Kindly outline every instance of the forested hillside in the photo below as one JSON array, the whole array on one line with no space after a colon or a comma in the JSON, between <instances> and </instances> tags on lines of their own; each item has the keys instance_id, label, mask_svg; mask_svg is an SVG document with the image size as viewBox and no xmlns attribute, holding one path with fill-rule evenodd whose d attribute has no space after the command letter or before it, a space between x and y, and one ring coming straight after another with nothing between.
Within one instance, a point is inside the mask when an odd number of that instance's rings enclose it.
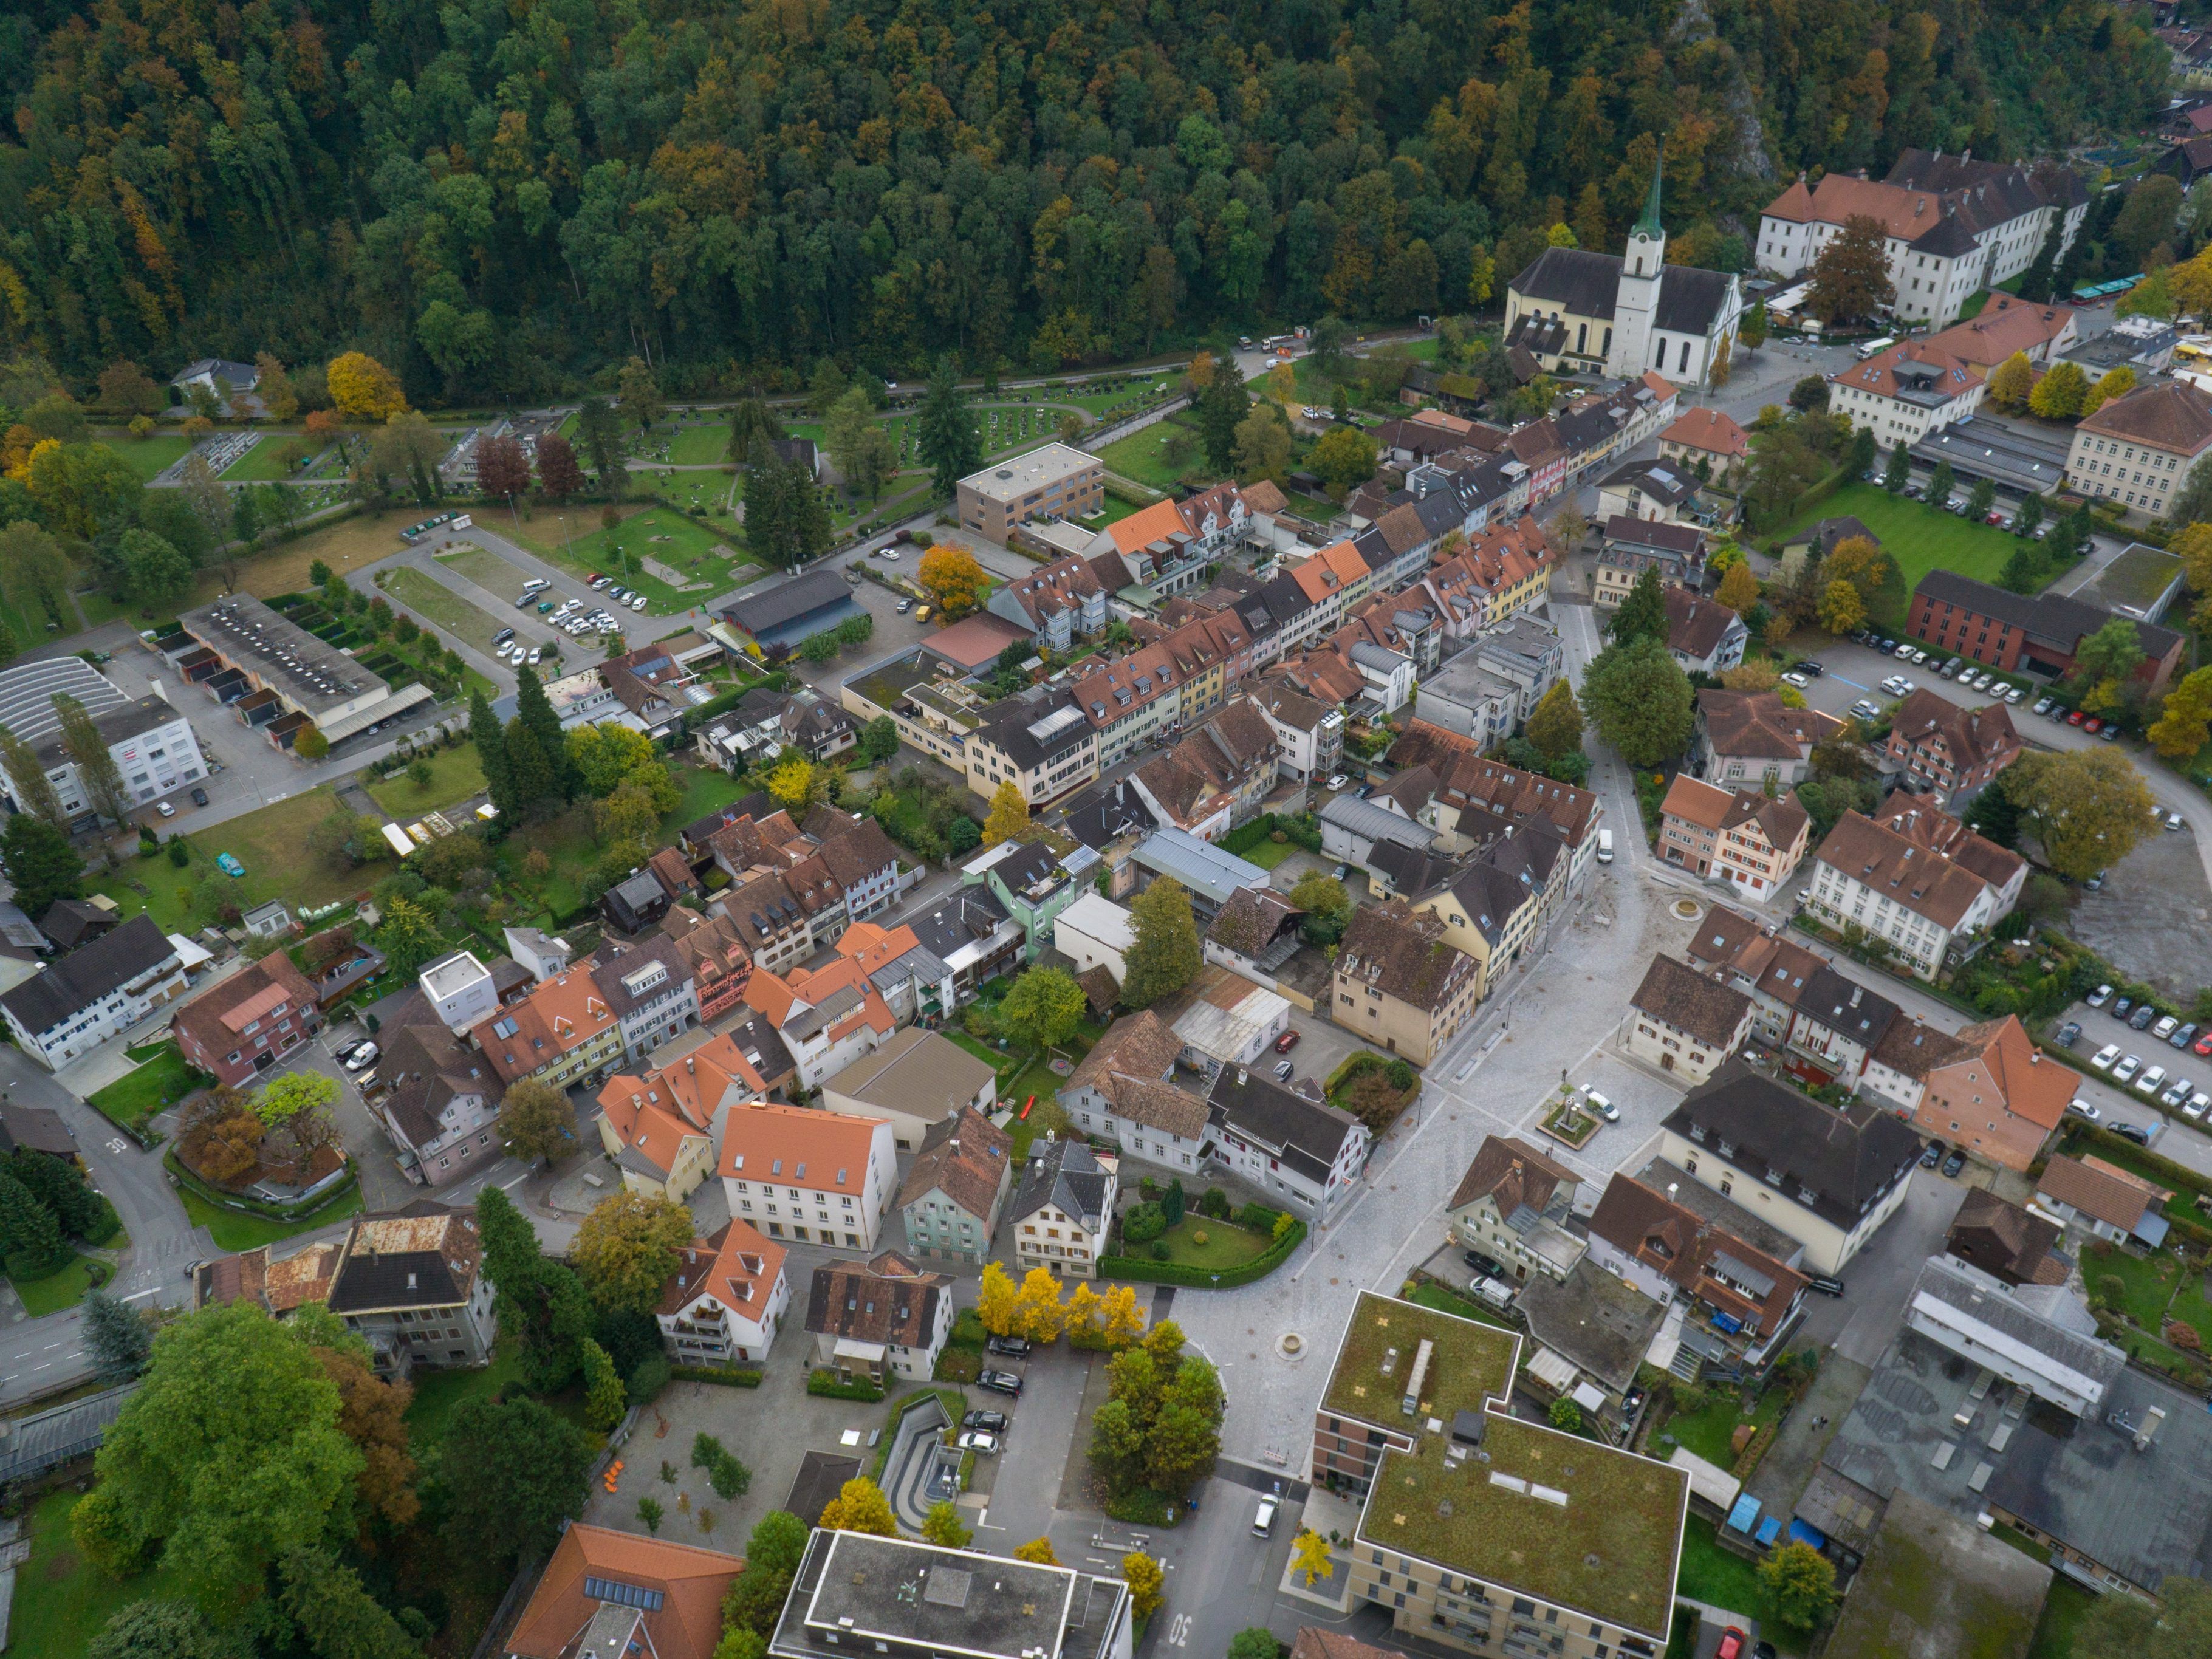
<instances>
[{"instance_id":1,"label":"forested hillside","mask_svg":"<svg viewBox=\"0 0 2212 1659\"><path fill-rule=\"evenodd\" d=\"M2101 0L15 0L0 20L0 93L14 107L0 143L0 328L81 380L125 356L162 372L198 355L319 360L350 344L397 366L418 400L545 394L636 353L652 359L672 390L730 386L828 354L896 375L950 348L969 365L1052 366L1189 341L1208 329L1339 313L1381 319L1464 305L1540 248L1551 225L1616 247L1664 143L1668 222L1683 253L1730 263L1778 177L1800 168L1881 168L1906 144L2017 155L2144 121L2164 94L2165 52Z\"/></svg>"}]
</instances>

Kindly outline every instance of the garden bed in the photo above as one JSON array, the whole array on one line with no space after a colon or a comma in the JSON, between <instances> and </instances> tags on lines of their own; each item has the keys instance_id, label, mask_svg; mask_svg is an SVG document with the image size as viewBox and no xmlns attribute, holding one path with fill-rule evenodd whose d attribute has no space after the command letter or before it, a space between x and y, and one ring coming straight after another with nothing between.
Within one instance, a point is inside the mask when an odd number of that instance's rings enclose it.
<instances>
[{"instance_id":1,"label":"garden bed","mask_svg":"<svg viewBox=\"0 0 2212 1659\"><path fill-rule=\"evenodd\" d=\"M1348 1057L1329 1077L1325 1090L1330 1103L1359 1119L1375 1137L1380 1138L1420 1093L1420 1079L1408 1061L1388 1060L1364 1049Z\"/></svg>"},{"instance_id":2,"label":"garden bed","mask_svg":"<svg viewBox=\"0 0 2212 1659\"><path fill-rule=\"evenodd\" d=\"M1587 1145L1602 1126L1603 1119L1580 1108L1571 1096L1555 1102L1547 1111L1540 1125L1542 1133L1571 1149L1579 1151Z\"/></svg>"}]
</instances>

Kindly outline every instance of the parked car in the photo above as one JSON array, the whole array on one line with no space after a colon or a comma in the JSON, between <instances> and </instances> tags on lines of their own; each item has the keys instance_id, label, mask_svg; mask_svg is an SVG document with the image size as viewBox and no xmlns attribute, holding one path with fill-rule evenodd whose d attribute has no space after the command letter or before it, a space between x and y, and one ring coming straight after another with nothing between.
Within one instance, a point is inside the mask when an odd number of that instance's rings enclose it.
<instances>
[{"instance_id":1,"label":"parked car","mask_svg":"<svg viewBox=\"0 0 2212 1659\"><path fill-rule=\"evenodd\" d=\"M2086 999L2087 1006L2092 1008L2102 1007L2111 999L2114 988L2107 983L2101 984Z\"/></svg>"},{"instance_id":2,"label":"parked car","mask_svg":"<svg viewBox=\"0 0 2212 1659\"><path fill-rule=\"evenodd\" d=\"M226 874L234 878L243 878L246 873L246 868L240 861L229 853L225 852L217 854L216 860L219 868Z\"/></svg>"},{"instance_id":3,"label":"parked car","mask_svg":"<svg viewBox=\"0 0 2212 1659\"><path fill-rule=\"evenodd\" d=\"M1608 1123L1617 1123L1621 1121L1620 1109L1604 1095L1595 1090L1585 1089L1584 1095L1588 1108L1595 1111Z\"/></svg>"},{"instance_id":4,"label":"parked car","mask_svg":"<svg viewBox=\"0 0 2212 1659\"><path fill-rule=\"evenodd\" d=\"M2130 997L2123 994L2114 1001L2111 1009L2112 1017L2124 1023L2135 1007Z\"/></svg>"},{"instance_id":5,"label":"parked car","mask_svg":"<svg viewBox=\"0 0 2212 1659\"><path fill-rule=\"evenodd\" d=\"M958 1435L957 1448L964 1451L971 1450L981 1455L996 1455L1002 1443L995 1435L983 1431L966 1431Z\"/></svg>"},{"instance_id":6,"label":"parked car","mask_svg":"<svg viewBox=\"0 0 2212 1659\"><path fill-rule=\"evenodd\" d=\"M2168 811L2165 818L2165 828L2169 831L2179 831L2185 827L2185 821L2181 814L2177 811Z\"/></svg>"},{"instance_id":7,"label":"parked car","mask_svg":"<svg viewBox=\"0 0 2212 1659\"><path fill-rule=\"evenodd\" d=\"M2168 1014L2159 1019L2152 1030L2152 1036L2161 1041L2169 1040L2179 1025L2178 1016Z\"/></svg>"},{"instance_id":8,"label":"parked car","mask_svg":"<svg viewBox=\"0 0 2212 1659\"><path fill-rule=\"evenodd\" d=\"M1810 687L1810 680L1808 677L1802 673L1792 671L1783 673L1780 678L1783 682L1802 690Z\"/></svg>"},{"instance_id":9,"label":"parked car","mask_svg":"<svg viewBox=\"0 0 2212 1659\"><path fill-rule=\"evenodd\" d=\"M1262 1538L1270 1537L1279 1504L1279 1499L1273 1495L1262 1495L1258 1502L1250 1529L1253 1535Z\"/></svg>"},{"instance_id":10,"label":"parked car","mask_svg":"<svg viewBox=\"0 0 2212 1659\"><path fill-rule=\"evenodd\" d=\"M1714 1659L1749 1659L1748 1650L1749 1640L1745 1632L1737 1627L1731 1626L1725 1628L1715 1652Z\"/></svg>"},{"instance_id":11,"label":"parked car","mask_svg":"<svg viewBox=\"0 0 2212 1659\"><path fill-rule=\"evenodd\" d=\"M157 814L164 819L175 816L176 808L170 803L165 800L156 804Z\"/></svg>"},{"instance_id":12,"label":"parked car","mask_svg":"<svg viewBox=\"0 0 2212 1659\"><path fill-rule=\"evenodd\" d=\"M1834 1297L1841 1297L1845 1292L1844 1284L1840 1279L1826 1275L1811 1275L1807 1277L1807 1287L1815 1292Z\"/></svg>"},{"instance_id":13,"label":"parked car","mask_svg":"<svg viewBox=\"0 0 2212 1659\"><path fill-rule=\"evenodd\" d=\"M1347 781L1346 775L1340 773L1330 775L1327 781L1326 787L1332 791L1340 790L1345 787Z\"/></svg>"},{"instance_id":14,"label":"parked car","mask_svg":"<svg viewBox=\"0 0 2212 1659\"><path fill-rule=\"evenodd\" d=\"M2169 1045L2178 1049L2187 1049L2197 1036L2201 1028L2194 1021L2179 1027L2168 1039Z\"/></svg>"},{"instance_id":15,"label":"parked car","mask_svg":"<svg viewBox=\"0 0 2212 1659\"><path fill-rule=\"evenodd\" d=\"M2167 1073L2162 1065L2152 1064L2146 1067L2132 1084L2133 1090L2148 1098L2155 1099L2166 1084Z\"/></svg>"},{"instance_id":16,"label":"parked car","mask_svg":"<svg viewBox=\"0 0 2212 1659\"><path fill-rule=\"evenodd\" d=\"M2167 1085L2160 1093L2159 1097L2161 1105L2171 1110L2179 1110L2196 1091L2193 1079L2180 1077Z\"/></svg>"},{"instance_id":17,"label":"parked car","mask_svg":"<svg viewBox=\"0 0 2212 1659\"><path fill-rule=\"evenodd\" d=\"M2081 1030L2079 1022L2069 1021L2060 1028L2056 1035L2056 1040L2060 1046L2070 1048L2078 1042Z\"/></svg>"},{"instance_id":18,"label":"parked car","mask_svg":"<svg viewBox=\"0 0 2212 1659\"><path fill-rule=\"evenodd\" d=\"M2053 707L2055 700L2046 696L2039 699L2032 708L2032 712L2039 716L2048 714Z\"/></svg>"},{"instance_id":19,"label":"parked car","mask_svg":"<svg viewBox=\"0 0 2212 1659\"><path fill-rule=\"evenodd\" d=\"M2202 1121L2208 1107L2212 1105L2212 1094L2198 1090L2182 1108L2185 1115L2190 1121Z\"/></svg>"},{"instance_id":20,"label":"parked car","mask_svg":"<svg viewBox=\"0 0 2212 1659\"><path fill-rule=\"evenodd\" d=\"M2111 1075L2116 1083L2125 1084L2134 1078L2142 1066L2141 1058L2132 1054L2126 1054L2112 1067Z\"/></svg>"},{"instance_id":21,"label":"parked car","mask_svg":"<svg viewBox=\"0 0 2212 1659\"><path fill-rule=\"evenodd\" d=\"M1294 1063L1286 1060L1279 1062L1273 1069L1273 1074L1278 1081L1287 1082L1294 1073Z\"/></svg>"},{"instance_id":22,"label":"parked car","mask_svg":"<svg viewBox=\"0 0 2212 1659\"><path fill-rule=\"evenodd\" d=\"M1824 665L1818 659L1802 659L1796 665L1799 672L1813 678L1820 678L1825 672Z\"/></svg>"},{"instance_id":23,"label":"parked car","mask_svg":"<svg viewBox=\"0 0 2212 1659\"><path fill-rule=\"evenodd\" d=\"M2102 1115L2100 1109L2085 1097L2077 1096L2069 1103L2066 1111L2093 1123L2100 1121Z\"/></svg>"},{"instance_id":24,"label":"parked car","mask_svg":"<svg viewBox=\"0 0 2212 1659\"><path fill-rule=\"evenodd\" d=\"M2152 1138L2149 1131L2142 1126L2133 1123L2115 1121L2107 1126L2111 1132L2139 1145L2148 1146Z\"/></svg>"},{"instance_id":25,"label":"parked car","mask_svg":"<svg viewBox=\"0 0 2212 1659\"><path fill-rule=\"evenodd\" d=\"M1504 1279L1507 1276L1505 1270L1497 1261L1481 1251L1469 1249L1463 1250L1463 1260L1466 1265L1495 1278Z\"/></svg>"},{"instance_id":26,"label":"parked car","mask_svg":"<svg viewBox=\"0 0 2212 1659\"><path fill-rule=\"evenodd\" d=\"M1944 1161L1941 1168L1941 1172L1946 1178L1955 1178L1964 1169L1966 1160L1964 1151L1954 1149Z\"/></svg>"},{"instance_id":27,"label":"parked car","mask_svg":"<svg viewBox=\"0 0 2212 1659\"><path fill-rule=\"evenodd\" d=\"M2191 1052L2202 1056L2212 1056L2212 1030L2207 1030L2191 1046Z\"/></svg>"},{"instance_id":28,"label":"parked car","mask_svg":"<svg viewBox=\"0 0 2212 1659\"><path fill-rule=\"evenodd\" d=\"M2130 1016L2128 1023L2132 1030L2142 1031L2148 1030L2158 1017L2158 1012L2155 1005L2146 1003L2138 1006Z\"/></svg>"},{"instance_id":29,"label":"parked car","mask_svg":"<svg viewBox=\"0 0 2212 1659\"><path fill-rule=\"evenodd\" d=\"M1031 1346L1027 1339L1012 1335L992 1335L988 1339L987 1346L990 1352L1013 1358L1022 1358L1029 1356Z\"/></svg>"},{"instance_id":30,"label":"parked car","mask_svg":"<svg viewBox=\"0 0 2212 1659\"><path fill-rule=\"evenodd\" d=\"M908 614L912 611L915 602L910 599L902 599L896 608L897 615L904 615Z\"/></svg>"},{"instance_id":31,"label":"parked car","mask_svg":"<svg viewBox=\"0 0 2212 1659\"><path fill-rule=\"evenodd\" d=\"M200 787L194 787L190 793L191 798L195 806L204 807L209 805L210 799L205 789Z\"/></svg>"},{"instance_id":32,"label":"parked car","mask_svg":"<svg viewBox=\"0 0 2212 1659\"><path fill-rule=\"evenodd\" d=\"M2100 718L2091 717L2082 722L2081 728L2086 734L2096 735L2104 729L2104 723Z\"/></svg>"},{"instance_id":33,"label":"parked car","mask_svg":"<svg viewBox=\"0 0 2212 1659\"><path fill-rule=\"evenodd\" d=\"M2100 1071L2109 1071L2120 1057L2120 1048L2117 1043L2108 1043L2100 1049L2091 1060L2090 1063L2094 1068Z\"/></svg>"},{"instance_id":34,"label":"parked car","mask_svg":"<svg viewBox=\"0 0 2212 1659\"><path fill-rule=\"evenodd\" d=\"M1287 1030L1279 1036L1273 1046L1277 1054L1287 1054L1301 1042L1302 1033L1296 1030Z\"/></svg>"},{"instance_id":35,"label":"parked car","mask_svg":"<svg viewBox=\"0 0 2212 1659\"><path fill-rule=\"evenodd\" d=\"M1006 1413L994 1410L979 1408L967 1412L961 1421L963 1429L985 1431L1003 1435L1010 1421Z\"/></svg>"},{"instance_id":36,"label":"parked car","mask_svg":"<svg viewBox=\"0 0 2212 1659\"><path fill-rule=\"evenodd\" d=\"M1929 1169L1937 1167L1948 1149L1947 1143L1940 1139L1931 1139L1924 1148L1919 1160L1920 1167Z\"/></svg>"},{"instance_id":37,"label":"parked car","mask_svg":"<svg viewBox=\"0 0 2212 1659\"><path fill-rule=\"evenodd\" d=\"M2086 717L2083 712L2078 708L2069 712L2067 716L2066 722L2069 726L2079 726L2082 725Z\"/></svg>"},{"instance_id":38,"label":"parked car","mask_svg":"<svg viewBox=\"0 0 2212 1659\"><path fill-rule=\"evenodd\" d=\"M361 1043L343 1057L342 1063L348 1071L358 1072L371 1065L378 1059L380 1052L378 1044L373 1041L367 1041Z\"/></svg>"},{"instance_id":39,"label":"parked car","mask_svg":"<svg viewBox=\"0 0 2212 1659\"><path fill-rule=\"evenodd\" d=\"M978 1376L978 1385L985 1389L1010 1396L1018 1396L1022 1390L1023 1380L1019 1375L1012 1372L986 1369Z\"/></svg>"}]
</instances>

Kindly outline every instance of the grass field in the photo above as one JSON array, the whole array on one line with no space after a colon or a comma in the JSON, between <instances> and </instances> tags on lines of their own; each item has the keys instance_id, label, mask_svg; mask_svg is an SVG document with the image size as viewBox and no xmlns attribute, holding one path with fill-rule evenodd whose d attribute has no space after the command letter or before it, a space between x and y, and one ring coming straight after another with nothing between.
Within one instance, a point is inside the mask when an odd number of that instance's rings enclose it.
<instances>
[{"instance_id":1,"label":"grass field","mask_svg":"<svg viewBox=\"0 0 2212 1659\"><path fill-rule=\"evenodd\" d=\"M119 434L106 435L104 441L135 470L143 480L150 480L190 452L191 441L179 434L157 433L142 441Z\"/></svg>"},{"instance_id":2,"label":"grass field","mask_svg":"<svg viewBox=\"0 0 2212 1659\"><path fill-rule=\"evenodd\" d=\"M1761 1634L1784 1653L1802 1652L1804 1644L1773 1617L1753 1563L1723 1549L1717 1542L1714 1523L1693 1515L1686 1522L1676 1594L1758 1619L1762 1626Z\"/></svg>"},{"instance_id":3,"label":"grass field","mask_svg":"<svg viewBox=\"0 0 2212 1659\"><path fill-rule=\"evenodd\" d=\"M183 1597L184 1587L176 1573L159 1567L129 1580L112 1579L78 1555L68 1522L82 1495L71 1489L46 1494L30 1510L27 1532L31 1543L31 1556L17 1571L9 1629L9 1659L79 1659L91 1638L118 1611L142 1599Z\"/></svg>"},{"instance_id":4,"label":"grass field","mask_svg":"<svg viewBox=\"0 0 2212 1659\"><path fill-rule=\"evenodd\" d=\"M206 1226L217 1249L232 1253L258 1249L304 1231L324 1227L360 1212L362 1202L357 1182L333 1200L301 1218L286 1220L241 1213L209 1202L186 1186L179 1186L179 1192L193 1226Z\"/></svg>"},{"instance_id":5,"label":"grass field","mask_svg":"<svg viewBox=\"0 0 2212 1659\"><path fill-rule=\"evenodd\" d=\"M504 557L473 544L457 544L454 550L434 556L440 563L448 566L471 582L493 594L519 596L528 576Z\"/></svg>"},{"instance_id":6,"label":"grass field","mask_svg":"<svg viewBox=\"0 0 2212 1659\"><path fill-rule=\"evenodd\" d=\"M647 594L649 612L660 615L682 613L731 586L733 561L715 550L732 544L680 514L658 506L629 516L611 529L592 529L562 545L558 523L542 514L515 533L518 539L548 560L583 576L596 572L616 574L623 585ZM648 558L689 575L692 585L682 590L642 569L641 561Z\"/></svg>"},{"instance_id":7,"label":"grass field","mask_svg":"<svg viewBox=\"0 0 2212 1659\"><path fill-rule=\"evenodd\" d=\"M297 470L285 466L278 457L296 441L294 434L284 433L267 434L220 476L227 482L280 482L299 477L304 468ZM319 455L319 446L307 443L310 463Z\"/></svg>"},{"instance_id":8,"label":"grass field","mask_svg":"<svg viewBox=\"0 0 2212 1659\"><path fill-rule=\"evenodd\" d=\"M477 763L477 745L466 742L457 749L441 749L430 757L430 787L422 788L404 772L395 772L389 777L368 786L368 798L396 818L410 818L478 793L484 787L483 768Z\"/></svg>"},{"instance_id":9,"label":"grass field","mask_svg":"<svg viewBox=\"0 0 2212 1659\"><path fill-rule=\"evenodd\" d=\"M319 559L337 574L346 574L391 556L403 548L398 531L425 516L418 507L373 514L361 514L299 538L240 566L239 590L262 598L307 588L311 565ZM212 568L203 571L191 597L178 609L213 602L225 592L219 572Z\"/></svg>"},{"instance_id":10,"label":"grass field","mask_svg":"<svg viewBox=\"0 0 2212 1659\"><path fill-rule=\"evenodd\" d=\"M491 1364L482 1369L424 1370L413 1379L414 1396L404 1415L411 1453L420 1462L444 1440L453 1414L468 1400L490 1398L508 1384L520 1382L524 1373L513 1344L499 1344Z\"/></svg>"},{"instance_id":11,"label":"grass field","mask_svg":"<svg viewBox=\"0 0 2212 1659\"><path fill-rule=\"evenodd\" d=\"M1180 482L1200 483L1212 477L1197 434L1170 418L1113 442L1097 452L1110 471L1155 489L1167 490ZM1170 451L1178 438L1188 451L1180 462L1170 459Z\"/></svg>"},{"instance_id":12,"label":"grass field","mask_svg":"<svg viewBox=\"0 0 2212 1659\"><path fill-rule=\"evenodd\" d=\"M1693 1453L1727 1471L1736 1461L1731 1441L1735 1429L1746 1422L1760 1428L1778 1419L1784 1401L1781 1390L1771 1389L1763 1395L1748 1418L1740 1411L1738 1395L1729 1389L1715 1389L1706 1408L1697 1413L1676 1413L1667 1419L1662 1428Z\"/></svg>"},{"instance_id":13,"label":"grass field","mask_svg":"<svg viewBox=\"0 0 2212 1659\"><path fill-rule=\"evenodd\" d=\"M1208 1271L1220 1271L1244 1266L1266 1251L1271 1243L1267 1236L1222 1221L1187 1213L1182 1221L1168 1229L1158 1242L1168 1244L1172 1261ZM1141 1256L1152 1254L1151 1244L1133 1248L1130 1253ZM1205 1243L1197 1241L1202 1232Z\"/></svg>"},{"instance_id":14,"label":"grass field","mask_svg":"<svg viewBox=\"0 0 2212 1659\"><path fill-rule=\"evenodd\" d=\"M153 1057L88 1098L88 1103L119 1125L134 1127L149 1117L167 1108L206 1080L185 1062L174 1043L164 1043Z\"/></svg>"},{"instance_id":15,"label":"grass field","mask_svg":"<svg viewBox=\"0 0 2212 1659\"><path fill-rule=\"evenodd\" d=\"M40 1317L57 1312L78 1304L92 1286L92 1260L81 1255L73 1255L69 1263L59 1271L43 1279L28 1281L9 1278L29 1317Z\"/></svg>"},{"instance_id":16,"label":"grass field","mask_svg":"<svg viewBox=\"0 0 2212 1659\"><path fill-rule=\"evenodd\" d=\"M416 568L403 566L392 569L385 578L384 591L393 602L487 654L492 650L492 636L506 624Z\"/></svg>"},{"instance_id":17,"label":"grass field","mask_svg":"<svg viewBox=\"0 0 2212 1659\"><path fill-rule=\"evenodd\" d=\"M2100 1595L2063 1577L2054 1577L2028 1655L2028 1659L2076 1659L2076 1642L2081 1626L2100 1601Z\"/></svg>"},{"instance_id":18,"label":"grass field","mask_svg":"<svg viewBox=\"0 0 2212 1659\"><path fill-rule=\"evenodd\" d=\"M1968 522L1955 515L1862 482L1845 485L1790 526L1776 544L1809 525L1830 517L1856 516L1874 532L1900 567L1907 596L1923 576L1939 568L1993 584L2010 556L2021 544L2019 539L1999 529Z\"/></svg>"},{"instance_id":19,"label":"grass field","mask_svg":"<svg viewBox=\"0 0 2212 1659\"><path fill-rule=\"evenodd\" d=\"M167 932L184 931L211 921L213 917L195 917L195 888L215 871L214 858L220 852L229 851L247 870L245 878L221 880L215 890L243 910L279 896L297 908L310 908L365 891L390 869L376 865L342 873L304 854L308 833L337 805L333 791L325 786L291 797L186 838L192 857L190 866L178 870L164 858L128 860L117 872L88 885L114 898L122 921L147 913ZM135 882L149 890L143 895L131 884Z\"/></svg>"},{"instance_id":20,"label":"grass field","mask_svg":"<svg viewBox=\"0 0 2212 1659\"><path fill-rule=\"evenodd\" d=\"M667 462L678 465L726 464L731 429L727 422L689 425L674 434L668 445Z\"/></svg>"}]
</instances>

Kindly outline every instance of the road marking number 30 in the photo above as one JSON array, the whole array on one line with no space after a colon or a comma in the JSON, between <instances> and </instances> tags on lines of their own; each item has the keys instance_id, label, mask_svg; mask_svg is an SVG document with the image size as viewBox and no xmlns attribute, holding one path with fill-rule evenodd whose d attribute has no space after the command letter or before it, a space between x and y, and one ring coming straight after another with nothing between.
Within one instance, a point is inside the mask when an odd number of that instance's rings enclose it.
<instances>
[{"instance_id":1,"label":"road marking number 30","mask_svg":"<svg viewBox=\"0 0 2212 1659\"><path fill-rule=\"evenodd\" d=\"M1177 1614L1172 1620L1165 1638L1168 1644L1179 1648L1186 1646L1193 1626L1189 1615Z\"/></svg>"},{"instance_id":2,"label":"road marking number 30","mask_svg":"<svg viewBox=\"0 0 2212 1659\"><path fill-rule=\"evenodd\" d=\"M125 1153L128 1149L128 1143L120 1136L110 1139L106 1144L107 1150L112 1153L118 1154Z\"/></svg>"}]
</instances>

